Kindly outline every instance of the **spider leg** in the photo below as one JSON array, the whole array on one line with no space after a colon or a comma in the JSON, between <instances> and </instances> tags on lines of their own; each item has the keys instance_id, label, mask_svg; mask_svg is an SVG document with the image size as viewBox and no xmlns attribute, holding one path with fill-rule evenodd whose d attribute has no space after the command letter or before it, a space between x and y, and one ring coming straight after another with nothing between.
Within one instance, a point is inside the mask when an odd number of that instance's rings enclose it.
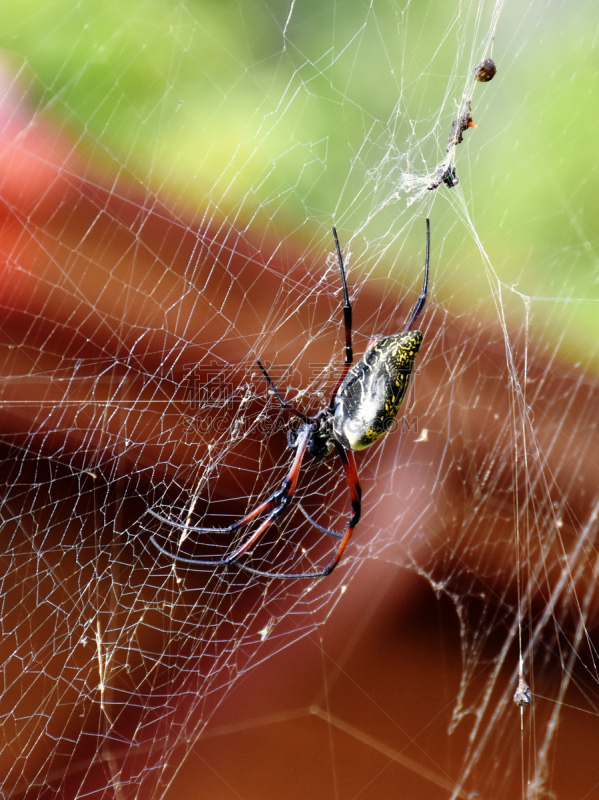
<instances>
[{"instance_id":1,"label":"spider leg","mask_svg":"<svg viewBox=\"0 0 599 800\"><path fill-rule=\"evenodd\" d=\"M343 308L344 316L345 338L345 348L346 352L345 359L345 364L350 365L353 361L352 338L352 308L349 299L345 273L341 251L335 226L333 232L340 271L344 298L344 304Z\"/></svg>"},{"instance_id":2,"label":"spider leg","mask_svg":"<svg viewBox=\"0 0 599 800\"><path fill-rule=\"evenodd\" d=\"M336 447L343 466L350 493L351 503L353 512L344 535L332 559L323 571L323 575L327 575L331 573L339 562L355 528L359 521L361 516L361 489L354 455L352 451L344 448L337 442Z\"/></svg>"},{"instance_id":3,"label":"spider leg","mask_svg":"<svg viewBox=\"0 0 599 800\"><path fill-rule=\"evenodd\" d=\"M345 357L344 366L336 383L332 393L329 407L332 411L337 392L343 381L353 361L352 336L352 310L348 293L345 273L341 251L335 227L333 227L333 232L337 254L342 284L344 300L343 312L344 318L345 342Z\"/></svg>"},{"instance_id":4,"label":"spider leg","mask_svg":"<svg viewBox=\"0 0 599 800\"><path fill-rule=\"evenodd\" d=\"M259 367L276 397L282 407L300 418L305 422L309 422L310 417L306 414L298 410L294 406L283 399L280 394L265 368L259 360L256 361Z\"/></svg>"},{"instance_id":5,"label":"spider leg","mask_svg":"<svg viewBox=\"0 0 599 800\"><path fill-rule=\"evenodd\" d=\"M311 525L325 534L330 535L338 539L342 538L344 534L336 532L321 525L313 519L303 507L300 502L297 502L297 506L301 512Z\"/></svg>"},{"instance_id":6,"label":"spider leg","mask_svg":"<svg viewBox=\"0 0 599 800\"><path fill-rule=\"evenodd\" d=\"M151 509L147 509L148 513L169 526L189 532L210 533L232 533L255 519L275 502L281 490L277 490L248 514L241 519L229 526L221 528L215 527L209 527L191 526L181 522L164 517ZM149 541L163 554L178 562L200 565L222 566L230 563L231 558L217 559L201 559L173 554L160 545L155 536L151 536Z\"/></svg>"},{"instance_id":7,"label":"spider leg","mask_svg":"<svg viewBox=\"0 0 599 800\"><path fill-rule=\"evenodd\" d=\"M252 521L262 513L276 501L276 497L281 490L276 491L244 517L228 526L224 527L210 527L194 526L163 516L155 511L148 508L147 512L162 522L175 528L190 532L207 533L230 533L235 531Z\"/></svg>"},{"instance_id":8,"label":"spider leg","mask_svg":"<svg viewBox=\"0 0 599 800\"><path fill-rule=\"evenodd\" d=\"M327 576L333 571L339 562L355 528L361 517L361 489L354 456L352 451L346 449L336 443L337 450L343 466L349 488L353 512L345 532L333 557L324 569L316 571L309 571L301 573L277 573L258 570L243 563L235 562L243 569L259 576L271 578L300 579L312 579Z\"/></svg>"},{"instance_id":9,"label":"spider leg","mask_svg":"<svg viewBox=\"0 0 599 800\"><path fill-rule=\"evenodd\" d=\"M430 222L428 218L426 220L426 233L427 239L424 277L422 291L415 305L410 314L405 326L404 331L410 330L412 326L422 311L426 302L428 291L430 252Z\"/></svg>"},{"instance_id":10,"label":"spider leg","mask_svg":"<svg viewBox=\"0 0 599 800\"><path fill-rule=\"evenodd\" d=\"M311 428L307 425L299 433L297 443L296 454L288 474L279 489L274 492L254 509L240 520L225 528L195 528L188 527L181 523L176 523L174 527L180 527L190 531L203 532L232 532L254 520L269 507L275 506L267 517L242 545L235 549L233 553L221 559L205 559L183 556L171 553L160 545L152 535L151 540L155 547L174 561L199 566L222 566L234 563L241 566L236 560L250 549L272 523L284 514L292 501L299 477L301 467L311 432ZM162 517L155 512L150 512L154 517L171 524L175 524L166 518Z\"/></svg>"}]
</instances>

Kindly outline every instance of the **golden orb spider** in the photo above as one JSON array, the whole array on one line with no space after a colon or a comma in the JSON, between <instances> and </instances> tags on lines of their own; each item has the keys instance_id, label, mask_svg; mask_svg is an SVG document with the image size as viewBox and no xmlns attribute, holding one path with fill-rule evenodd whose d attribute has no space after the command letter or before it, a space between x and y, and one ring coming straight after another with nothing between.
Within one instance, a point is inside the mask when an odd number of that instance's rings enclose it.
<instances>
[{"instance_id":1,"label":"golden orb spider","mask_svg":"<svg viewBox=\"0 0 599 800\"><path fill-rule=\"evenodd\" d=\"M353 453L371 445L387 432L397 415L407 390L415 359L423 340L422 332L412 330L412 326L422 311L428 295L430 249L430 222L426 219L426 256L422 291L401 333L374 337L360 360L353 366L352 333L352 309L349 299L342 256L335 227L333 232L344 297L345 362L327 406L311 417L283 399L260 361L258 365L281 406L302 421L301 427L289 437L289 445L296 453L282 486L240 519L227 527L205 527L188 525L165 517L150 509L149 513L163 523L187 532L208 533L233 533L268 512L267 516L242 544L224 558L199 558L171 553L159 544L153 535L150 539L161 553L176 562L198 567L214 567L234 565L259 576L293 579L316 578L329 575L338 564L361 516L361 488ZM352 513L344 533L338 533L323 527L313 520L299 503L298 507L310 523L319 530L338 539L339 543L333 557L323 569L292 573L280 573L257 569L240 560L262 536L269 526L284 514L292 503L306 451L318 459L326 457L334 448L337 452L345 474L351 499Z\"/></svg>"}]
</instances>

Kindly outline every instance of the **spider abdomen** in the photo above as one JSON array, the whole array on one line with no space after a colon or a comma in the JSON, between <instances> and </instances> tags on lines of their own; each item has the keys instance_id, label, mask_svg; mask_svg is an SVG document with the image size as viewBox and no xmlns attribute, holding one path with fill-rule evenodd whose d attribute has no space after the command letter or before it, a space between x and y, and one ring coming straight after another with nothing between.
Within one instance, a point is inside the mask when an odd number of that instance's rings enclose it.
<instances>
[{"instance_id":1,"label":"spider abdomen","mask_svg":"<svg viewBox=\"0 0 599 800\"><path fill-rule=\"evenodd\" d=\"M409 330L398 334L380 337L373 342L358 362L350 368L337 393L333 414L333 437L343 446L353 451L362 450L375 442L388 431L398 413L407 390L415 359L423 339L422 332Z\"/></svg>"}]
</instances>

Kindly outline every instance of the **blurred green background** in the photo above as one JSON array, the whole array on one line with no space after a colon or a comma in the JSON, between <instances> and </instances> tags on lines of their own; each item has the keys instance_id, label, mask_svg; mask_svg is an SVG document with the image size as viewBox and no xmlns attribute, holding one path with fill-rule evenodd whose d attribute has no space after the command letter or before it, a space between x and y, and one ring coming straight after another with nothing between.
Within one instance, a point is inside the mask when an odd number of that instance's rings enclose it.
<instances>
[{"instance_id":1,"label":"blurred green background","mask_svg":"<svg viewBox=\"0 0 599 800\"><path fill-rule=\"evenodd\" d=\"M203 209L321 246L334 221L353 241L361 269L383 271L409 283L421 270L422 239L420 218L432 214L435 266L434 300L454 312L498 316L497 307L505 310L510 324L532 330L569 361L599 368L597 157L593 148L598 138L597 7L594 3L534 0L518 4L449 4L435 0L325 3L308 0L198 0L194 2L59 0L10 0L2 6L1 46L10 53L33 105L70 134L82 156L109 172L133 176L153 192L175 197L180 208ZM477 130L469 130L456 152L460 185L452 191L443 186L408 205L412 196L399 190L403 172L425 177L443 159L451 121L456 117L475 64L486 55L491 33L498 72L492 83L476 85L472 107Z\"/></svg>"}]
</instances>

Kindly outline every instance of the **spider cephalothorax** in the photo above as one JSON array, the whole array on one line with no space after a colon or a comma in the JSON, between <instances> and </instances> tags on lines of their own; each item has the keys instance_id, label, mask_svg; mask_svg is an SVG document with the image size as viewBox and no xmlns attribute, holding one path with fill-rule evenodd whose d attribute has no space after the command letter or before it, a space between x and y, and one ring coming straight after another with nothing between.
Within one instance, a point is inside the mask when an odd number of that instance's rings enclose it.
<instances>
[{"instance_id":1,"label":"spider cephalothorax","mask_svg":"<svg viewBox=\"0 0 599 800\"><path fill-rule=\"evenodd\" d=\"M285 479L279 488L238 521L224 528L192 526L164 517L150 509L149 513L162 522L189 532L212 533L232 533L257 520L263 513L267 515L245 541L226 557L215 559L189 557L167 551L152 536L152 541L161 552L176 561L196 566L212 567L233 564L256 574L268 577L313 578L330 574L339 562L353 531L361 516L361 490L353 453L369 446L382 437L392 426L406 393L416 357L423 340L423 333L411 329L425 305L428 292L430 249L430 224L427 218L427 241L423 289L401 333L373 338L362 358L353 365L352 334L352 313L341 252L335 227L333 231L344 297L345 363L326 407L311 417L283 399L259 360L258 365L282 407L301 420L301 427L288 433L288 444L294 452L293 462ZM333 449L337 450L346 478L351 500L352 512L344 533L337 533L322 527L299 506L309 522L319 530L338 539L339 543L332 558L324 568L307 572L277 573L256 569L242 559L270 525L284 514L292 503L304 457L307 452L319 459L329 456Z\"/></svg>"},{"instance_id":2,"label":"spider cephalothorax","mask_svg":"<svg viewBox=\"0 0 599 800\"><path fill-rule=\"evenodd\" d=\"M306 449L311 456L318 459L322 459L331 453L335 445L333 430L333 415L328 407L320 412L311 420L302 424L299 429L290 429L288 433L288 444L291 450L296 450L298 445L298 440L306 433L307 439Z\"/></svg>"}]
</instances>

